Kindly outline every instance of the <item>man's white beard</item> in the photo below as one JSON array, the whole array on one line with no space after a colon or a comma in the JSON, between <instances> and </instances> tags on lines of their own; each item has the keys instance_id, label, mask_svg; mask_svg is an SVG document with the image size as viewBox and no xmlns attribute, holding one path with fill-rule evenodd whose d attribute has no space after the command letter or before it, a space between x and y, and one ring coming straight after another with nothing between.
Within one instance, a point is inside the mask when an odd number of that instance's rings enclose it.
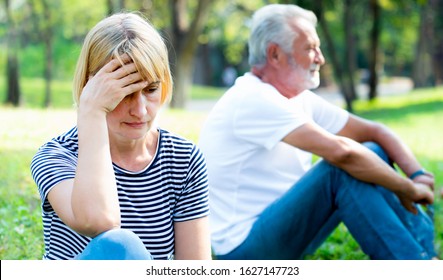
<instances>
[{"instance_id":1,"label":"man's white beard","mask_svg":"<svg viewBox=\"0 0 443 280\"><path fill-rule=\"evenodd\" d=\"M294 71L299 72L299 74L303 76L302 78L304 85L305 89L313 89L317 88L320 84L320 75L319 71L320 69L320 65L316 64L311 64L308 70L302 68L296 63L295 62L293 58L291 56L290 63L291 66Z\"/></svg>"},{"instance_id":2,"label":"man's white beard","mask_svg":"<svg viewBox=\"0 0 443 280\"><path fill-rule=\"evenodd\" d=\"M313 73L309 72L310 76L309 83L308 81L309 85L308 89L314 89L319 87L320 83L320 75L318 71L317 71Z\"/></svg>"}]
</instances>

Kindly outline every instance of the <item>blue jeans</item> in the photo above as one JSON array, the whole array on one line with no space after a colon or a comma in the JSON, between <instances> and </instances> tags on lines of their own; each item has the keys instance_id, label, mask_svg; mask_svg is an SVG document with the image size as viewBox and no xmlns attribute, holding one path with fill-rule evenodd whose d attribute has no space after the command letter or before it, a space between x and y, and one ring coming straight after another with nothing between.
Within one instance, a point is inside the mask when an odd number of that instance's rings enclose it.
<instances>
[{"instance_id":1,"label":"blue jeans","mask_svg":"<svg viewBox=\"0 0 443 280\"><path fill-rule=\"evenodd\" d=\"M123 229L114 229L102 233L92 239L82 253L75 257L76 260L151 260L153 259L150 253L146 249L142 241L136 234L129 230Z\"/></svg>"},{"instance_id":2,"label":"blue jeans","mask_svg":"<svg viewBox=\"0 0 443 280\"><path fill-rule=\"evenodd\" d=\"M352 177L342 170L324 161L320 161L293 186L287 193L265 209L254 224L246 240L231 252L225 255L219 255L216 259L301 259L305 254L314 252L337 226L340 222L344 223L363 251L372 259L429 259L436 256L433 243L434 235L433 220L419 207L419 214L415 215L407 211L400 203L395 194L382 187L362 182ZM374 143L364 143L367 147L377 154L388 163L388 158L382 149Z\"/></svg>"}]
</instances>

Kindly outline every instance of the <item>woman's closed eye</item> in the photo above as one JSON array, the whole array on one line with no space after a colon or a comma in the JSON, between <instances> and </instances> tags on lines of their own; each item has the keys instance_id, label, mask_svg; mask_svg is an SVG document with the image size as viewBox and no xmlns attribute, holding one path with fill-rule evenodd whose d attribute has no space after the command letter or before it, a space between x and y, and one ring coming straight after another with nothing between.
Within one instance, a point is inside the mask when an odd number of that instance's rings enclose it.
<instances>
[{"instance_id":1,"label":"woman's closed eye","mask_svg":"<svg viewBox=\"0 0 443 280\"><path fill-rule=\"evenodd\" d=\"M154 82L150 84L145 88L143 89L143 93L148 94L155 93L159 88L159 86L160 82Z\"/></svg>"}]
</instances>

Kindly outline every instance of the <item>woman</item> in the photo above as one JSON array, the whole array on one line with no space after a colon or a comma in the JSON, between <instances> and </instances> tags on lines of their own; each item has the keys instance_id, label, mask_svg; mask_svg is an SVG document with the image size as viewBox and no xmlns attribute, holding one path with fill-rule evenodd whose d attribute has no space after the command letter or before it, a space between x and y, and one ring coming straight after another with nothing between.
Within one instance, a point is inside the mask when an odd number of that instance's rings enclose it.
<instances>
[{"instance_id":1,"label":"woman","mask_svg":"<svg viewBox=\"0 0 443 280\"><path fill-rule=\"evenodd\" d=\"M45 248L43 259L210 259L210 245L207 227L208 203L208 186L205 162L199 149L190 142L154 125L155 118L160 107L171 98L172 83L166 46L158 32L141 16L133 13L124 13L111 16L98 23L86 36L75 73L73 91L77 109L77 126L42 146L32 160L31 171L40 193L42 201Z\"/></svg>"}]
</instances>

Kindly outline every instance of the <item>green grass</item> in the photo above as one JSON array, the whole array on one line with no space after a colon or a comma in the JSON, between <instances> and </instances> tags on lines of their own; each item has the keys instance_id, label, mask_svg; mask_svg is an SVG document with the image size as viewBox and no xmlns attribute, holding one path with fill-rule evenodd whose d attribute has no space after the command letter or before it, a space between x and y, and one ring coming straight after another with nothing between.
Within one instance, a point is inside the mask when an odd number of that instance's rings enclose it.
<instances>
[{"instance_id":1,"label":"green grass","mask_svg":"<svg viewBox=\"0 0 443 280\"><path fill-rule=\"evenodd\" d=\"M196 100L217 99L221 97L226 90L226 88L212 87L204 86L194 85L191 90L191 99Z\"/></svg>"},{"instance_id":2,"label":"green grass","mask_svg":"<svg viewBox=\"0 0 443 280\"><path fill-rule=\"evenodd\" d=\"M21 98L21 102L22 106L32 108L42 108L44 101L45 84L43 79L39 78L22 78L20 81ZM58 108L72 108L73 104L72 92L71 87L71 82L67 81L60 81L56 80L51 83L52 97L52 106ZM4 77L0 77L0 99L2 103L5 99L5 95L6 89L5 81Z\"/></svg>"},{"instance_id":3,"label":"green grass","mask_svg":"<svg viewBox=\"0 0 443 280\"><path fill-rule=\"evenodd\" d=\"M0 214L0 259L41 259L43 251L43 236L41 219L40 200L36 187L30 176L29 167L30 161L39 146L51 138L71 127L75 122L75 113L71 108L69 86L62 86L59 95L65 98L60 109L36 109L41 99L36 93L32 100L32 90L42 88L37 81L29 81L26 92L27 102L35 102L23 108L0 107ZM418 156L424 167L435 174L438 187L443 185L443 157L441 141L443 134L439 120L443 120L443 100L442 87L433 90L419 91L403 96L384 98L370 104L362 102L356 104L357 114L369 119L381 121L389 126L407 142ZM359 246L342 224L309 259L366 259ZM165 109L160 113L159 122L161 126L197 142L200 128L206 117L207 112L193 112ZM436 232L436 245L441 257L443 250L443 202L439 197L435 202ZM200 97L214 89L202 88L197 89L203 92ZM0 78L0 98L2 85Z\"/></svg>"}]
</instances>

